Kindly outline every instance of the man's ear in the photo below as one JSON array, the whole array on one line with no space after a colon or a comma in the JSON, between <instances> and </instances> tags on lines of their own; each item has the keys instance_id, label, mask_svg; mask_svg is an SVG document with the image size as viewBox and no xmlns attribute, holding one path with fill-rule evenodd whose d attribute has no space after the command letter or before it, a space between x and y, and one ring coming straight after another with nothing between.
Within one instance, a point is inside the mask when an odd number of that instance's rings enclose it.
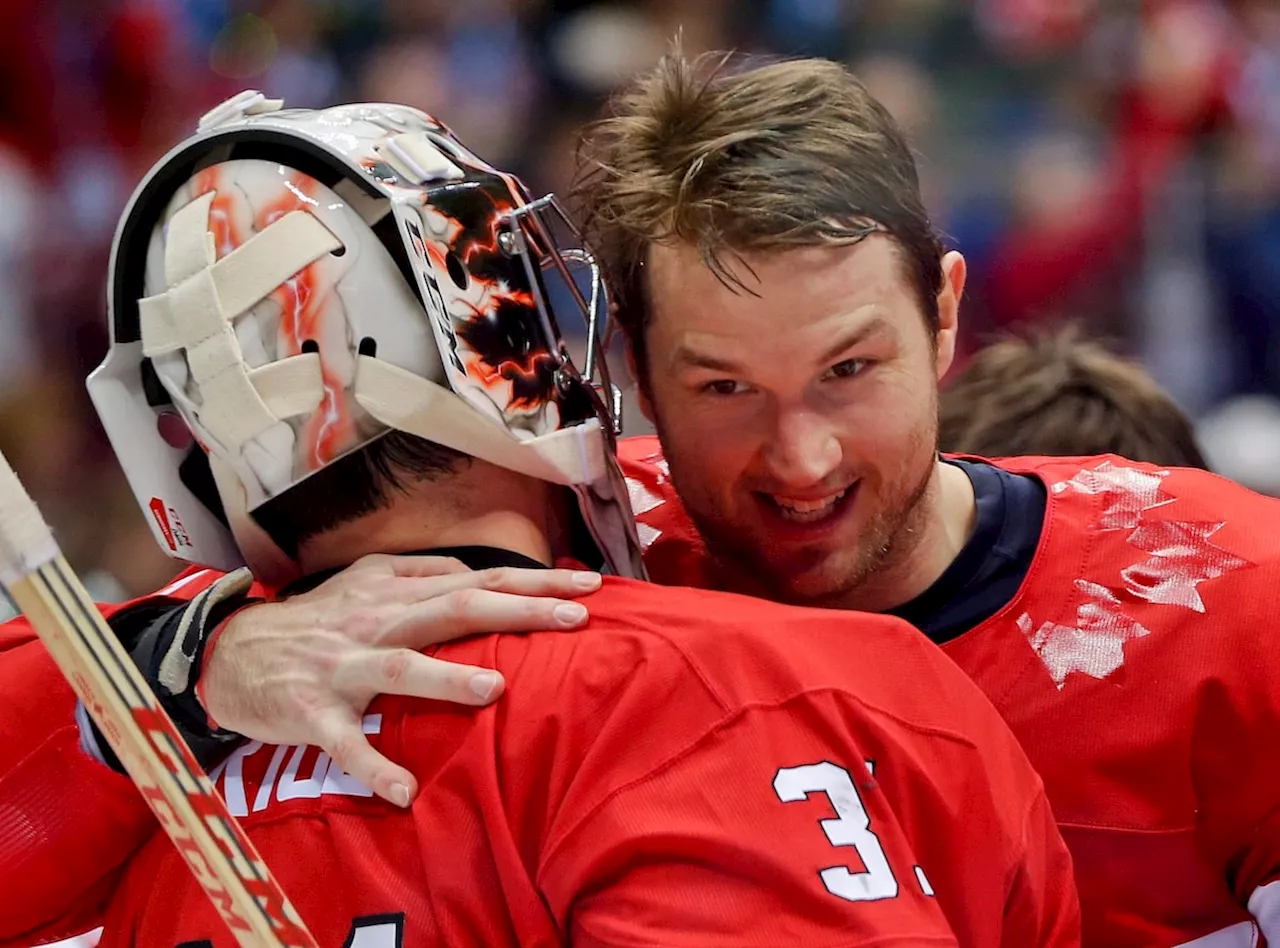
<instances>
[{"instance_id":1,"label":"man's ear","mask_svg":"<svg viewBox=\"0 0 1280 948\"><path fill-rule=\"evenodd\" d=\"M967 263L958 251L949 251L942 259L942 269L943 273L942 288L937 297L938 329L935 341L935 368L936 378L941 380L951 366L956 352L958 332L958 311L967 276Z\"/></svg>"}]
</instances>

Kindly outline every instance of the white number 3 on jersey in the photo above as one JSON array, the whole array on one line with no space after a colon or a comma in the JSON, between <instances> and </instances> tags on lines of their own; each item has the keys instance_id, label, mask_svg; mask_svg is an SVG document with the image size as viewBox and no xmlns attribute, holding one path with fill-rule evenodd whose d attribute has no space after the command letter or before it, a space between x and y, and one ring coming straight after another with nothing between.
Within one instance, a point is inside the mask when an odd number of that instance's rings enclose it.
<instances>
[{"instance_id":1,"label":"white number 3 on jersey","mask_svg":"<svg viewBox=\"0 0 1280 948\"><path fill-rule=\"evenodd\" d=\"M404 935L404 914L368 916L355 919L342 948L402 948Z\"/></svg>"},{"instance_id":2,"label":"white number 3 on jersey","mask_svg":"<svg viewBox=\"0 0 1280 948\"><path fill-rule=\"evenodd\" d=\"M341 948L403 948L405 917L402 913L363 916L355 918ZM213 948L213 943L208 940L182 942L175 948Z\"/></svg>"},{"instance_id":3,"label":"white number 3 on jersey","mask_svg":"<svg viewBox=\"0 0 1280 948\"><path fill-rule=\"evenodd\" d=\"M848 770L826 761L803 766L779 769L773 781L774 791L783 802L805 801L810 793L824 793L838 817L834 819L824 819L819 822L832 846L853 846L866 870L854 873L846 866L835 866L821 869L820 876L827 890L835 896L850 901L870 901L897 897L899 891L898 884L878 838L870 829L870 819Z\"/></svg>"}]
</instances>

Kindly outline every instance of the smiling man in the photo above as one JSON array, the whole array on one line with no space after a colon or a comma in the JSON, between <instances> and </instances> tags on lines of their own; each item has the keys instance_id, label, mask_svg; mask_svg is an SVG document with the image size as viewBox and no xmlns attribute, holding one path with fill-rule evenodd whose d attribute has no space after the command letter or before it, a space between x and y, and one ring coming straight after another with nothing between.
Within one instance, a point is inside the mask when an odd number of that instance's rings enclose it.
<instances>
[{"instance_id":1,"label":"smiling man","mask_svg":"<svg viewBox=\"0 0 1280 948\"><path fill-rule=\"evenodd\" d=\"M693 64L673 55L628 90L586 137L578 199L589 234L611 277L644 406L660 437L622 443L651 575L665 581L736 590L792 603L878 611L904 617L946 650L992 697L1040 770L1076 865L1088 944L1127 946L1280 943L1280 764L1272 750L1280 729L1280 664L1263 640L1280 619L1274 588L1280 580L1280 505L1198 470L1156 468L1112 456L987 462L938 457L938 384L952 363L966 266L959 253L944 251L923 208L911 150L885 109L842 67L814 59L729 69L713 57Z\"/></svg>"},{"instance_id":2,"label":"smiling man","mask_svg":"<svg viewBox=\"0 0 1280 948\"><path fill-rule=\"evenodd\" d=\"M959 467L936 464L937 387L919 382L944 373L954 352L957 304L964 284L964 259L954 252L945 258L936 332L932 337L918 315L919 303L900 277L896 246L888 236L873 234L859 244L743 254L739 266L747 282L743 288L728 285L700 262L695 248L655 246L646 265L653 304L641 375L645 409L658 428L673 482L706 544L720 584L785 601L869 610L892 608L927 587L953 559L968 535L973 489Z\"/></svg>"}]
</instances>

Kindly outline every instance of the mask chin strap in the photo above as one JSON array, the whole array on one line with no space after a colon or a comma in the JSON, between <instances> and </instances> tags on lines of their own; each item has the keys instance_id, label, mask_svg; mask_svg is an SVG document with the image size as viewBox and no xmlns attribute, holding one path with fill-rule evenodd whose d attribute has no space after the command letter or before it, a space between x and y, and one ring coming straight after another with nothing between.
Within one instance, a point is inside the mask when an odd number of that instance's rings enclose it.
<instances>
[{"instance_id":1,"label":"mask chin strap","mask_svg":"<svg viewBox=\"0 0 1280 948\"><path fill-rule=\"evenodd\" d=\"M579 499L579 509L590 533L601 551L611 572L616 575L644 580L648 578L629 503L624 501L628 493L621 472L615 464L610 464L605 478L591 484L576 485L572 488Z\"/></svg>"},{"instance_id":2,"label":"mask chin strap","mask_svg":"<svg viewBox=\"0 0 1280 948\"><path fill-rule=\"evenodd\" d=\"M498 425L451 390L373 357L359 356L354 385L355 399L369 414L387 426L439 443L490 463L546 481L572 488L579 498L579 508L612 573L641 579L646 576L629 507L622 502L627 493L599 418L541 436L522 439Z\"/></svg>"},{"instance_id":3,"label":"mask chin strap","mask_svg":"<svg viewBox=\"0 0 1280 948\"><path fill-rule=\"evenodd\" d=\"M604 477L607 464L605 441L599 419L524 440L504 428L449 389L377 358L363 355L358 357L354 387L355 400L372 416L389 427L427 439L504 468L548 482L568 486L591 483Z\"/></svg>"}]
</instances>

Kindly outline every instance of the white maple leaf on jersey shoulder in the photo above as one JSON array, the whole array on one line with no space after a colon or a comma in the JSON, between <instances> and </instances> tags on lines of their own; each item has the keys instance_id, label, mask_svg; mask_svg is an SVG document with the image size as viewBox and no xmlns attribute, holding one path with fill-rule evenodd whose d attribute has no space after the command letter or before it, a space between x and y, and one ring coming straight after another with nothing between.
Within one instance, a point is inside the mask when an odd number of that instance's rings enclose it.
<instances>
[{"instance_id":1,"label":"white maple leaf on jersey shoulder","mask_svg":"<svg viewBox=\"0 0 1280 948\"><path fill-rule=\"evenodd\" d=\"M1169 471L1129 467L1106 460L1050 486L1054 496L1070 492L1104 498L1104 505L1092 526L1097 531L1127 531L1125 542L1143 557L1118 570L1113 583L1102 584L1077 578L1074 585L1081 597L1074 625L1049 622L1036 623L1030 613L1022 613L1015 621L1048 670L1057 688L1062 691L1071 672L1078 672L1101 681L1123 667L1127 642L1147 636L1152 631L1126 612L1120 593L1161 606L1183 608L1204 614L1205 606L1197 587L1209 580L1252 564L1214 544L1211 538L1225 525L1221 522L1151 518L1151 512L1175 503L1177 499L1162 488Z\"/></svg>"}]
</instances>

